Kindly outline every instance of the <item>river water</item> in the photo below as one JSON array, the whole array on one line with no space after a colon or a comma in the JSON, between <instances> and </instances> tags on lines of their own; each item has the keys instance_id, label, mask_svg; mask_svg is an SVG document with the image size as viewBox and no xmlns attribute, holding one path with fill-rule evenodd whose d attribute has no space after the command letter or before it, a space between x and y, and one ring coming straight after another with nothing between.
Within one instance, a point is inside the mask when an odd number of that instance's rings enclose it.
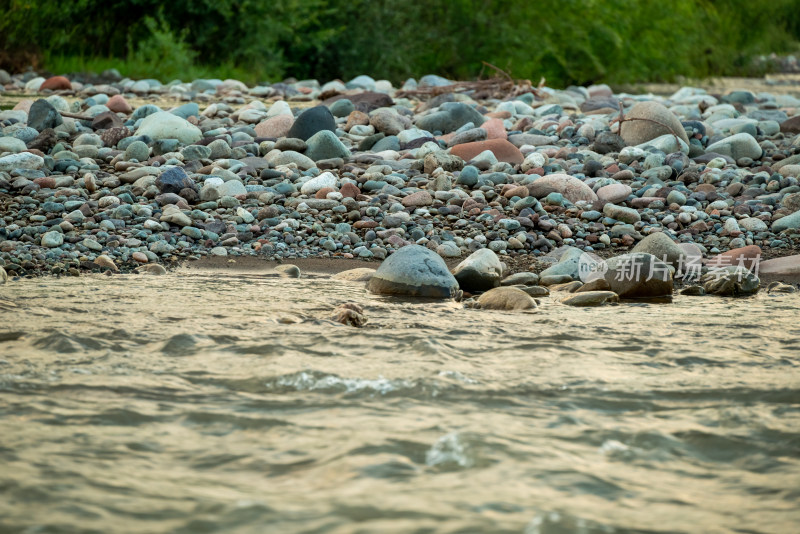
<instances>
[{"instance_id":1,"label":"river water","mask_svg":"<svg viewBox=\"0 0 800 534\"><path fill-rule=\"evenodd\" d=\"M363 285L310 275L294 281L255 274L186 269L163 276L127 275L23 280L0 286L0 532L5 533L564 533L797 533L800 525L800 296L766 294L739 300L677 296L672 304L629 304L591 309L570 308L545 299L535 313L507 313L466 309L456 302L408 301L369 295ZM370 323L358 330L327 319L336 305L349 299L363 304Z\"/></svg>"}]
</instances>

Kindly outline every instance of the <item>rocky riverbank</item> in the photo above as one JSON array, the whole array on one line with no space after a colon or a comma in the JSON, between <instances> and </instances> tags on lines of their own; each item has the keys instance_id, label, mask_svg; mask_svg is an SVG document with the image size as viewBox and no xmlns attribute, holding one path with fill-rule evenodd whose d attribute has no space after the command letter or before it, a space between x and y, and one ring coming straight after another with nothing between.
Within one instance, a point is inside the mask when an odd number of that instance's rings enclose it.
<instances>
[{"instance_id":1,"label":"rocky riverbank","mask_svg":"<svg viewBox=\"0 0 800 534\"><path fill-rule=\"evenodd\" d=\"M287 262L315 258L381 260L414 243L452 268L475 252L489 249L500 270L492 287L510 273L534 273L522 283L551 285L583 279L574 267L586 253L597 260L637 252L667 265L670 280L682 277L687 258L698 258L703 269L746 267L753 274L796 283L800 270L800 98L796 95L733 90L720 95L687 86L668 96L616 94L606 85L560 89L513 85L503 94L488 85L463 86L436 76L407 81L400 89L366 76L323 84L313 80L248 87L234 80L198 80L188 83L113 78L94 84L64 77L38 78L32 73L11 76L0 70L0 98L15 105L0 112L0 262L8 276L145 269L155 272L191 259L256 257ZM614 288L609 284L588 280L600 292ZM449 295L459 289L445 284Z\"/></svg>"}]
</instances>

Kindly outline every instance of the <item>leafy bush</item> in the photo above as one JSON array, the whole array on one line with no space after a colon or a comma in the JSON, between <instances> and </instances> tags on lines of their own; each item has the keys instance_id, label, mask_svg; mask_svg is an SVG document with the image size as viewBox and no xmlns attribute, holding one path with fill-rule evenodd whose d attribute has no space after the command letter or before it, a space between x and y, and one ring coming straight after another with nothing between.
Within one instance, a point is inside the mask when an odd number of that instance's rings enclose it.
<instances>
[{"instance_id":1,"label":"leafy bush","mask_svg":"<svg viewBox=\"0 0 800 534\"><path fill-rule=\"evenodd\" d=\"M236 77L252 83L291 75L298 78L345 79L364 73L400 82L407 77L432 73L462 79L478 77L486 60L517 77L537 81L544 76L551 85L674 79L679 76L751 73L754 54L796 50L800 34L800 13L794 0L675 0L671 2L578 0L431 0L400 3L387 0L176 0L166 3L149 0L77 0L57 3L46 0L10 0L10 7L0 20L0 63L19 71L20 63L42 59L46 68L61 72L111 64L130 76L186 79L198 76Z\"/></svg>"}]
</instances>

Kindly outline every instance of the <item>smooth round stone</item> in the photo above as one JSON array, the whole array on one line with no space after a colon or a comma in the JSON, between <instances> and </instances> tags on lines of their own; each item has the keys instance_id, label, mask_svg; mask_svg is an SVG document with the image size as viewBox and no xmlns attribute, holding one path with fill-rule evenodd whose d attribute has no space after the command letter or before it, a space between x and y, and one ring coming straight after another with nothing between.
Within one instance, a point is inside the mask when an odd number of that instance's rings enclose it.
<instances>
[{"instance_id":1,"label":"smooth round stone","mask_svg":"<svg viewBox=\"0 0 800 534\"><path fill-rule=\"evenodd\" d=\"M676 204L680 206L685 205L687 200L685 195L679 191L675 190L671 190L667 197L667 204Z\"/></svg>"},{"instance_id":2,"label":"smooth round stone","mask_svg":"<svg viewBox=\"0 0 800 534\"><path fill-rule=\"evenodd\" d=\"M433 251L418 245L408 245L396 251L382 263L368 283L368 288L372 293L420 297L443 298L451 298L455 296L458 289L458 283L448 269L442 258Z\"/></svg>"},{"instance_id":3,"label":"smooth round stone","mask_svg":"<svg viewBox=\"0 0 800 534\"><path fill-rule=\"evenodd\" d=\"M355 110L355 106L351 100L345 98L336 101L331 104L329 108L334 117L347 117L351 112Z\"/></svg>"},{"instance_id":4,"label":"smooth round stone","mask_svg":"<svg viewBox=\"0 0 800 534\"><path fill-rule=\"evenodd\" d=\"M125 149L125 159L128 161L135 160L141 162L145 161L149 158L150 148L143 141L134 141Z\"/></svg>"},{"instance_id":5,"label":"smooth round stone","mask_svg":"<svg viewBox=\"0 0 800 534\"><path fill-rule=\"evenodd\" d=\"M507 287L503 286L492 289L481 295L478 299L478 303L482 309L513 311L521 311L529 309L533 309L537 307L536 301L524 291L515 287Z\"/></svg>"}]
</instances>

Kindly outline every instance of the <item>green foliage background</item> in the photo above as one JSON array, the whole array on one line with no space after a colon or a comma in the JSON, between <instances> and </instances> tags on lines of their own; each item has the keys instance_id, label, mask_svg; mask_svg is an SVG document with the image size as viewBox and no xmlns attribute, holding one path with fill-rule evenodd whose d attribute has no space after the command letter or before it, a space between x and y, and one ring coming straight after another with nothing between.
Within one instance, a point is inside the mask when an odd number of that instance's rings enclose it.
<instances>
[{"instance_id":1,"label":"green foliage background","mask_svg":"<svg viewBox=\"0 0 800 534\"><path fill-rule=\"evenodd\" d=\"M461 79L477 78L484 60L504 69L515 77L537 81L544 76L550 85L670 80L680 75L694 77L722 74L753 74L755 54L797 51L800 38L800 10L796 0L614 0L436 0L399 2L390 0L138 0L74 0L66 3L47 0L4 0L11 4L0 19L0 65L15 71L30 62L56 73L103 70L114 66L130 77L156 77L163 81L201 77L233 77L251 83L285 78L348 79L362 73L396 82L430 73Z\"/></svg>"}]
</instances>

